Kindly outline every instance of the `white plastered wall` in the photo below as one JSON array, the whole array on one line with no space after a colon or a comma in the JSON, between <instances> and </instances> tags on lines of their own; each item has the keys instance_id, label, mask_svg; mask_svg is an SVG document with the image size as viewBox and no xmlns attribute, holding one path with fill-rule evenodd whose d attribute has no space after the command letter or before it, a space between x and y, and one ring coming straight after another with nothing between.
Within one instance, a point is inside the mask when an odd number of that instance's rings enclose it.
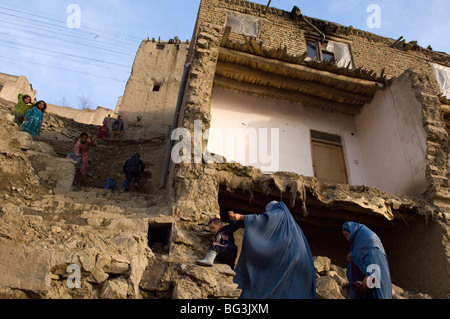
<instances>
[{"instance_id":1,"label":"white plastered wall","mask_svg":"<svg viewBox=\"0 0 450 319\"><path fill-rule=\"evenodd\" d=\"M228 137L225 131L231 129L235 134L238 130L252 128L257 131L262 128L279 130L279 166L277 171L287 171L310 177L314 176L312 159L310 131L314 130L341 136L348 177L350 185L364 185L377 188L396 195L418 195L427 190L426 171L426 134L422 124L422 108L409 84L397 81L390 87L377 93L373 102L365 106L360 115L353 116L319 110L298 104L244 94L217 88L213 89L211 106L212 122L207 151L225 156L228 162L233 161L258 168L264 171L271 171L258 155L256 162L251 160L249 154L249 144L247 139L245 159L241 160L243 153L238 151L237 142L238 137Z\"/></svg>"},{"instance_id":2,"label":"white plastered wall","mask_svg":"<svg viewBox=\"0 0 450 319\"><path fill-rule=\"evenodd\" d=\"M266 169L268 165L262 162L259 156L257 163L250 160L247 146L246 161L238 161L238 156L243 155L237 151L237 138L233 141L229 138L215 138L214 130L219 130L225 137L226 129L244 129L253 128L257 131L261 128L267 128L269 142L271 129L279 129L279 171L287 171L310 177L314 176L312 159L310 131L315 130L341 136L343 141L344 154L346 159L347 172L350 184L357 185L365 185L365 179L361 154L357 137L355 124L353 116L327 112L293 103L243 94L223 89L215 88L212 94L212 117L210 138L208 142L208 152L223 155L228 162L233 161L239 162L244 165L249 165L267 171L273 171ZM236 150L232 151L230 145L234 145ZM270 142L268 155L270 155L271 144Z\"/></svg>"},{"instance_id":3,"label":"white plastered wall","mask_svg":"<svg viewBox=\"0 0 450 319\"><path fill-rule=\"evenodd\" d=\"M414 92L409 82L405 81L395 80L391 86L377 93L372 103L366 105L360 115L356 116L356 122L365 171L367 185L384 190L396 195L407 195L416 196L421 194L427 189L426 172L426 154L427 148L426 133L423 127L422 105L416 100Z\"/></svg>"}]
</instances>

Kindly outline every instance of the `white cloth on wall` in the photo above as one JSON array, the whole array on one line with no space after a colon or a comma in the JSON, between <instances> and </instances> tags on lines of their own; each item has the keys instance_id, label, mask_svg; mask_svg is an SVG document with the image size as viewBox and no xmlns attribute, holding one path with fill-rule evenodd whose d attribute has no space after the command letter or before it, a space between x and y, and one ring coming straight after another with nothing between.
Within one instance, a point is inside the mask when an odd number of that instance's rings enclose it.
<instances>
[{"instance_id":1,"label":"white cloth on wall","mask_svg":"<svg viewBox=\"0 0 450 319\"><path fill-rule=\"evenodd\" d=\"M261 29L261 18L233 11L226 10L227 16L225 24L226 28L227 26L231 27L231 32L239 34L243 34L249 36L260 37Z\"/></svg>"},{"instance_id":2,"label":"white cloth on wall","mask_svg":"<svg viewBox=\"0 0 450 319\"><path fill-rule=\"evenodd\" d=\"M328 44L326 50L330 52L333 52L338 66L341 67L347 67L350 62L350 66L351 70L354 66L353 65L351 52L350 47L348 44L332 41L328 41Z\"/></svg>"},{"instance_id":3,"label":"white cloth on wall","mask_svg":"<svg viewBox=\"0 0 450 319\"><path fill-rule=\"evenodd\" d=\"M432 63L433 68L442 93L447 99L450 99L450 67L446 67L441 65Z\"/></svg>"}]
</instances>

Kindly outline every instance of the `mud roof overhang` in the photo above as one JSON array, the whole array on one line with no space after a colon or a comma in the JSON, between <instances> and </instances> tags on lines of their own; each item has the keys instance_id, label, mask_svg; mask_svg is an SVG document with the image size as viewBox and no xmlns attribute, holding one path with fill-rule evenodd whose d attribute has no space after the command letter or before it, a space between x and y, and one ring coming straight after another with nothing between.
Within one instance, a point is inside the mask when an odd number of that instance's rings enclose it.
<instances>
[{"instance_id":1,"label":"mud roof overhang","mask_svg":"<svg viewBox=\"0 0 450 319\"><path fill-rule=\"evenodd\" d=\"M352 69L338 67L334 60L320 62L314 61L307 61L307 52L299 56L289 56L286 48L267 50L254 39L245 38L245 44L229 40L226 31L221 43L214 82L214 86L254 95L284 100L322 109L328 111L336 111L351 115L358 114L365 105L371 102L376 92L385 85L385 78L383 74L379 76L373 71L364 70L360 68Z\"/></svg>"},{"instance_id":2,"label":"mud roof overhang","mask_svg":"<svg viewBox=\"0 0 450 319\"><path fill-rule=\"evenodd\" d=\"M273 200L282 201L286 204L297 221L321 227L340 227L346 221L350 220L365 224L386 228L394 227L399 224L413 224L424 220L425 214L421 211L422 207L420 200L402 196L396 196L377 189L363 186L355 186L340 184L329 184L320 182L316 178L302 176L294 173L284 172L273 174L264 174L257 169L234 163L232 164L222 164L217 167L219 186L219 203L222 219L227 220L228 211L232 210L252 214L264 213L267 203Z\"/></svg>"}]
</instances>

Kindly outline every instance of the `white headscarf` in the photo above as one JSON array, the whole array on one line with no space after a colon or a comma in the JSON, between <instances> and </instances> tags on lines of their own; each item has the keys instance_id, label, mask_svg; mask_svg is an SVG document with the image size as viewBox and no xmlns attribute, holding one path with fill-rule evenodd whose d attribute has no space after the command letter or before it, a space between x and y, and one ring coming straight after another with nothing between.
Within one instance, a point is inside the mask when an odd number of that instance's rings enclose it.
<instances>
[{"instance_id":1,"label":"white headscarf","mask_svg":"<svg viewBox=\"0 0 450 319\"><path fill-rule=\"evenodd\" d=\"M269 203L266 205L266 212L269 212L274 205L278 204L278 201L273 201Z\"/></svg>"}]
</instances>

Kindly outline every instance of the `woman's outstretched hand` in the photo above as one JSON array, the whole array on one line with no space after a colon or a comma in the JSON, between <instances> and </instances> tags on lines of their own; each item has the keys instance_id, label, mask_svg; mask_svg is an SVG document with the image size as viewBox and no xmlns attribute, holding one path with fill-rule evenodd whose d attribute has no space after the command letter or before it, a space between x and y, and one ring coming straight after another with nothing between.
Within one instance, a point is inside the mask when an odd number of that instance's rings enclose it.
<instances>
[{"instance_id":1,"label":"woman's outstretched hand","mask_svg":"<svg viewBox=\"0 0 450 319\"><path fill-rule=\"evenodd\" d=\"M228 214L231 221L242 221L244 220L244 216L240 214L237 214L232 211L229 211Z\"/></svg>"}]
</instances>

